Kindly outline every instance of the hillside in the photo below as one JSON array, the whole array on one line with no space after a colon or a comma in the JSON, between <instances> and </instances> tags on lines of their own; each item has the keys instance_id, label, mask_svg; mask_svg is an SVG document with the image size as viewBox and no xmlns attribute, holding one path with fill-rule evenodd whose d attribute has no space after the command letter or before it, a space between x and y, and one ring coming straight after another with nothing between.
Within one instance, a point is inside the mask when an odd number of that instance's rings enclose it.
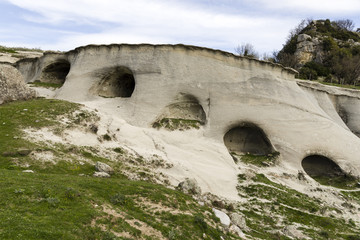
<instances>
[{"instance_id":1,"label":"hillside","mask_svg":"<svg viewBox=\"0 0 360 240\"><path fill-rule=\"evenodd\" d=\"M296 29L292 31L287 41L282 50L281 49L277 56L281 64L295 68L300 72L299 77L303 79L316 80L320 77L324 82L352 85L358 85L360 74L360 33L353 31L354 26L350 20L341 20L337 21L323 20L316 20L314 21L302 22Z\"/></svg>"},{"instance_id":2,"label":"hillside","mask_svg":"<svg viewBox=\"0 0 360 240\"><path fill-rule=\"evenodd\" d=\"M1 226L0 239L237 239L339 239L352 240L360 238L359 153L360 147L358 123L360 96L358 91L331 87L294 79L294 70L257 60L237 57L229 53L199 47L178 45L93 45L78 48L67 53L45 53L41 58L21 60L14 64L30 88L36 91L39 97L28 101L15 101L0 105L0 162L1 186L5 194L1 195L0 201L5 208L0 211Z\"/></svg>"}]
</instances>

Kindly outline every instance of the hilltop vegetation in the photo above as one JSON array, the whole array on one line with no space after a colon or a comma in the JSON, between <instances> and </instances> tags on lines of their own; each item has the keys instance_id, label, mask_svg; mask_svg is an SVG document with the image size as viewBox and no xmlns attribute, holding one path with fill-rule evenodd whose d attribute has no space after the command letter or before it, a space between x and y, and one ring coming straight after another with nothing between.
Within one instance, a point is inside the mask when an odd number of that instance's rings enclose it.
<instances>
[{"instance_id":1,"label":"hilltop vegetation","mask_svg":"<svg viewBox=\"0 0 360 240\"><path fill-rule=\"evenodd\" d=\"M313 80L317 80L319 76L323 81L333 83L353 85L359 85L360 69L360 37L359 28L355 33L353 21L349 20L330 21L328 18L327 20L307 21L303 20L295 29L291 31L287 41L282 49L276 55L276 61L284 65L297 69L299 72L299 78Z\"/></svg>"}]
</instances>

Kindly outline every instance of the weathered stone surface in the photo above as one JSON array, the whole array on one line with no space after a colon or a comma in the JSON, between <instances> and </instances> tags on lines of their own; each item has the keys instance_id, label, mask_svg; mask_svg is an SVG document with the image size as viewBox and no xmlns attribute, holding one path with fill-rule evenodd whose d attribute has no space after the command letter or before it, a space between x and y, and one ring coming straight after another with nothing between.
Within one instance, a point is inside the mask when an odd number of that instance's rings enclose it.
<instances>
[{"instance_id":1,"label":"weathered stone surface","mask_svg":"<svg viewBox=\"0 0 360 240\"><path fill-rule=\"evenodd\" d=\"M240 228L240 229L245 230L247 229L246 220L244 215L237 213L231 213L230 216L232 223Z\"/></svg>"},{"instance_id":2,"label":"weathered stone surface","mask_svg":"<svg viewBox=\"0 0 360 240\"><path fill-rule=\"evenodd\" d=\"M17 69L8 64L4 64L0 63L0 104L16 100L24 100L32 98L36 96L36 94L34 90L28 88L25 83L23 77Z\"/></svg>"},{"instance_id":3,"label":"weathered stone surface","mask_svg":"<svg viewBox=\"0 0 360 240\"><path fill-rule=\"evenodd\" d=\"M304 34L299 34L297 38L297 42L299 42L308 41L312 39L310 35Z\"/></svg>"},{"instance_id":4,"label":"weathered stone surface","mask_svg":"<svg viewBox=\"0 0 360 240\"><path fill-rule=\"evenodd\" d=\"M230 233L234 234L242 238L243 238L247 237L245 235L239 227L235 225L231 225L229 229Z\"/></svg>"},{"instance_id":5,"label":"weathered stone surface","mask_svg":"<svg viewBox=\"0 0 360 240\"><path fill-rule=\"evenodd\" d=\"M109 174L113 174L114 171L112 167L111 167L107 164L100 162L96 162L95 166L95 170L99 172L103 172Z\"/></svg>"},{"instance_id":6,"label":"weathered stone surface","mask_svg":"<svg viewBox=\"0 0 360 240\"><path fill-rule=\"evenodd\" d=\"M285 226L285 228L283 230L284 235L297 239L305 239L305 235L301 231L296 228L296 226L292 225L287 225L289 226Z\"/></svg>"},{"instance_id":7,"label":"weathered stone surface","mask_svg":"<svg viewBox=\"0 0 360 240\"><path fill-rule=\"evenodd\" d=\"M17 67L24 75L27 83L39 79L43 70L52 63L58 61L69 61L71 68L64 84L58 91L56 97L62 99L88 104L96 107L109 114L119 116L125 121L133 126L146 128L152 125L156 119L164 113L168 106L178 106L176 97L180 94L192 95L203 108L206 119L201 135L223 145L224 136L234 125L249 122L256 124L263 130L272 146L276 146L276 150L280 152L279 162L285 162L289 169L302 170L301 162L306 155L315 153L333 156L332 160L338 164L345 172L350 172L358 176L360 172L360 163L356 157L360 151L360 142L357 136L349 131L357 133L360 125L356 124L360 118L360 94L335 88L330 91L311 86L299 86L301 82L294 78L295 71L280 66L260 61L237 57L231 54L204 48L178 45L125 45L91 46L81 47L69 52L59 54L49 53L38 59L17 62ZM131 97L103 98L90 90L106 79L106 73L119 66L126 66L134 75L136 85ZM236 177L226 173L216 177L211 172L201 171L201 177L196 177L205 191L229 192L237 187L226 183L233 182ZM186 177L195 176L197 172L202 170L200 166L195 167L196 157L189 159L183 159L181 165L185 166L187 173ZM348 120L346 125L338 114L345 111ZM230 157L220 161L234 162ZM174 179L179 179L179 172L174 173ZM209 163L214 159L208 154Z\"/></svg>"},{"instance_id":8,"label":"weathered stone surface","mask_svg":"<svg viewBox=\"0 0 360 240\"><path fill-rule=\"evenodd\" d=\"M17 150L17 153L22 156L26 156L30 154L32 151L32 150L24 148L21 148Z\"/></svg>"},{"instance_id":9,"label":"weathered stone surface","mask_svg":"<svg viewBox=\"0 0 360 240\"><path fill-rule=\"evenodd\" d=\"M192 179L186 178L186 179L178 184L178 188L182 191L188 194L194 194L196 195L201 194L201 189L198 184L196 180L197 179Z\"/></svg>"},{"instance_id":10,"label":"weathered stone surface","mask_svg":"<svg viewBox=\"0 0 360 240\"><path fill-rule=\"evenodd\" d=\"M111 175L105 172L96 172L92 175L95 177L109 178L110 176Z\"/></svg>"},{"instance_id":11,"label":"weathered stone surface","mask_svg":"<svg viewBox=\"0 0 360 240\"><path fill-rule=\"evenodd\" d=\"M224 227L229 227L231 222L229 216L225 213L221 211L214 208L212 209L215 215L215 216L219 218L222 225L226 226Z\"/></svg>"}]
</instances>

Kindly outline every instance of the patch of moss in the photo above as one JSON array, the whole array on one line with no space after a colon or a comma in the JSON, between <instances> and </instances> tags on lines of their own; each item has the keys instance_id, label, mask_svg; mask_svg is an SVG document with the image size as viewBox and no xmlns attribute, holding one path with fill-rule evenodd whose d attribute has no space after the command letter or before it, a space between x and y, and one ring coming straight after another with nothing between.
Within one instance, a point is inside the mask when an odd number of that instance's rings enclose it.
<instances>
[{"instance_id":1,"label":"patch of moss","mask_svg":"<svg viewBox=\"0 0 360 240\"><path fill-rule=\"evenodd\" d=\"M38 80L35 81L28 84L34 87L52 88L56 89L57 88L61 88L63 85L63 83L59 84L60 83L52 83L42 82Z\"/></svg>"},{"instance_id":2,"label":"patch of moss","mask_svg":"<svg viewBox=\"0 0 360 240\"><path fill-rule=\"evenodd\" d=\"M231 152L231 154L235 162L236 162L239 160L247 164L250 164L255 165L261 167L271 166L275 164L276 164L276 160L277 160L280 154L279 152L274 152L267 155L256 155L248 153L243 155L240 155L234 152Z\"/></svg>"},{"instance_id":3,"label":"patch of moss","mask_svg":"<svg viewBox=\"0 0 360 240\"><path fill-rule=\"evenodd\" d=\"M201 125L203 125L200 121L196 120L187 119L169 118L164 118L160 120L153 123L153 128L164 128L172 131L175 130L182 130L195 129L199 129Z\"/></svg>"}]
</instances>

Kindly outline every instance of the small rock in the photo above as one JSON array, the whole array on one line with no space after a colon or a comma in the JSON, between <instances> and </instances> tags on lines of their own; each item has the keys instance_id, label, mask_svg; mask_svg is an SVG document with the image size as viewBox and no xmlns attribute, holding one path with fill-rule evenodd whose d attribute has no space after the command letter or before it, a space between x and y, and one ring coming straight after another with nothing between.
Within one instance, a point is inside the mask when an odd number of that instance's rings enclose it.
<instances>
[{"instance_id":1,"label":"small rock","mask_svg":"<svg viewBox=\"0 0 360 240\"><path fill-rule=\"evenodd\" d=\"M225 213L221 211L214 208L212 209L216 217L218 217L220 220L221 224L225 226L225 227L229 227L231 221L230 220L229 216Z\"/></svg>"},{"instance_id":2,"label":"small rock","mask_svg":"<svg viewBox=\"0 0 360 240\"><path fill-rule=\"evenodd\" d=\"M28 173L34 173L34 171L32 170L24 170L21 172Z\"/></svg>"},{"instance_id":3,"label":"small rock","mask_svg":"<svg viewBox=\"0 0 360 240\"><path fill-rule=\"evenodd\" d=\"M297 42L301 42L309 40L311 40L311 36L306 34L299 34L297 38Z\"/></svg>"},{"instance_id":4,"label":"small rock","mask_svg":"<svg viewBox=\"0 0 360 240\"><path fill-rule=\"evenodd\" d=\"M96 162L95 167L96 171L101 172L103 172L109 174L113 174L114 172L113 168L112 168L108 165L104 163L100 162Z\"/></svg>"},{"instance_id":5,"label":"small rock","mask_svg":"<svg viewBox=\"0 0 360 240\"><path fill-rule=\"evenodd\" d=\"M302 181L306 181L306 178L304 173L300 170L299 169L297 178Z\"/></svg>"},{"instance_id":6,"label":"small rock","mask_svg":"<svg viewBox=\"0 0 360 240\"><path fill-rule=\"evenodd\" d=\"M96 172L92 175L95 177L109 178L110 176L108 173L104 172Z\"/></svg>"},{"instance_id":7,"label":"small rock","mask_svg":"<svg viewBox=\"0 0 360 240\"><path fill-rule=\"evenodd\" d=\"M198 185L197 181L195 179L191 179L187 178L182 182L181 181L178 185L178 188L185 193L189 194L193 194L198 195L196 194L201 194L201 189Z\"/></svg>"},{"instance_id":8,"label":"small rock","mask_svg":"<svg viewBox=\"0 0 360 240\"><path fill-rule=\"evenodd\" d=\"M245 217L241 214L237 213L231 213L230 216L232 223L237 226L241 229L246 230L247 228L246 221Z\"/></svg>"},{"instance_id":9,"label":"small rock","mask_svg":"<svg viewBox=\"0 0 360 240\"><path fill-rule=\"evenodd\" d=\"M17 150L17 153L22 156L26 156L30 154L32 151L33 150L22 148L21 148Z\"/></svg>"},{"instance_id":10,"label":"small rock","mask_svg":"<svg viewBox=\"0 0 360 240\"><path fill-rule=\"evenodd\" d=\"M229 231L233 234L237 235L242 238L245 238L245 235L239 227L235 225L231 225L229 229Z\"/></svg>"},{"instance_id":11,"label":"small rock","mask_svg":"<svg viewBox=\"0 0 360 240\"><path fill-rule=\"evenodd\" d=\"M90 127L90 131L94 133L95 135L98 131L98 126L94 124L91 124Z\"/></svg>"},{"instance_id":12,"label":"small rock","mask_svg":"<svg viewBox=\"0 0 360 240\"><path fill-rule=\"evenodd\" d=\"M304 239L305 237L305 235L293 225L287 225L289 226L285 226L285 228L283 230L284 235L287 236L297 239Z\"/></svg>"}]
</instances>

